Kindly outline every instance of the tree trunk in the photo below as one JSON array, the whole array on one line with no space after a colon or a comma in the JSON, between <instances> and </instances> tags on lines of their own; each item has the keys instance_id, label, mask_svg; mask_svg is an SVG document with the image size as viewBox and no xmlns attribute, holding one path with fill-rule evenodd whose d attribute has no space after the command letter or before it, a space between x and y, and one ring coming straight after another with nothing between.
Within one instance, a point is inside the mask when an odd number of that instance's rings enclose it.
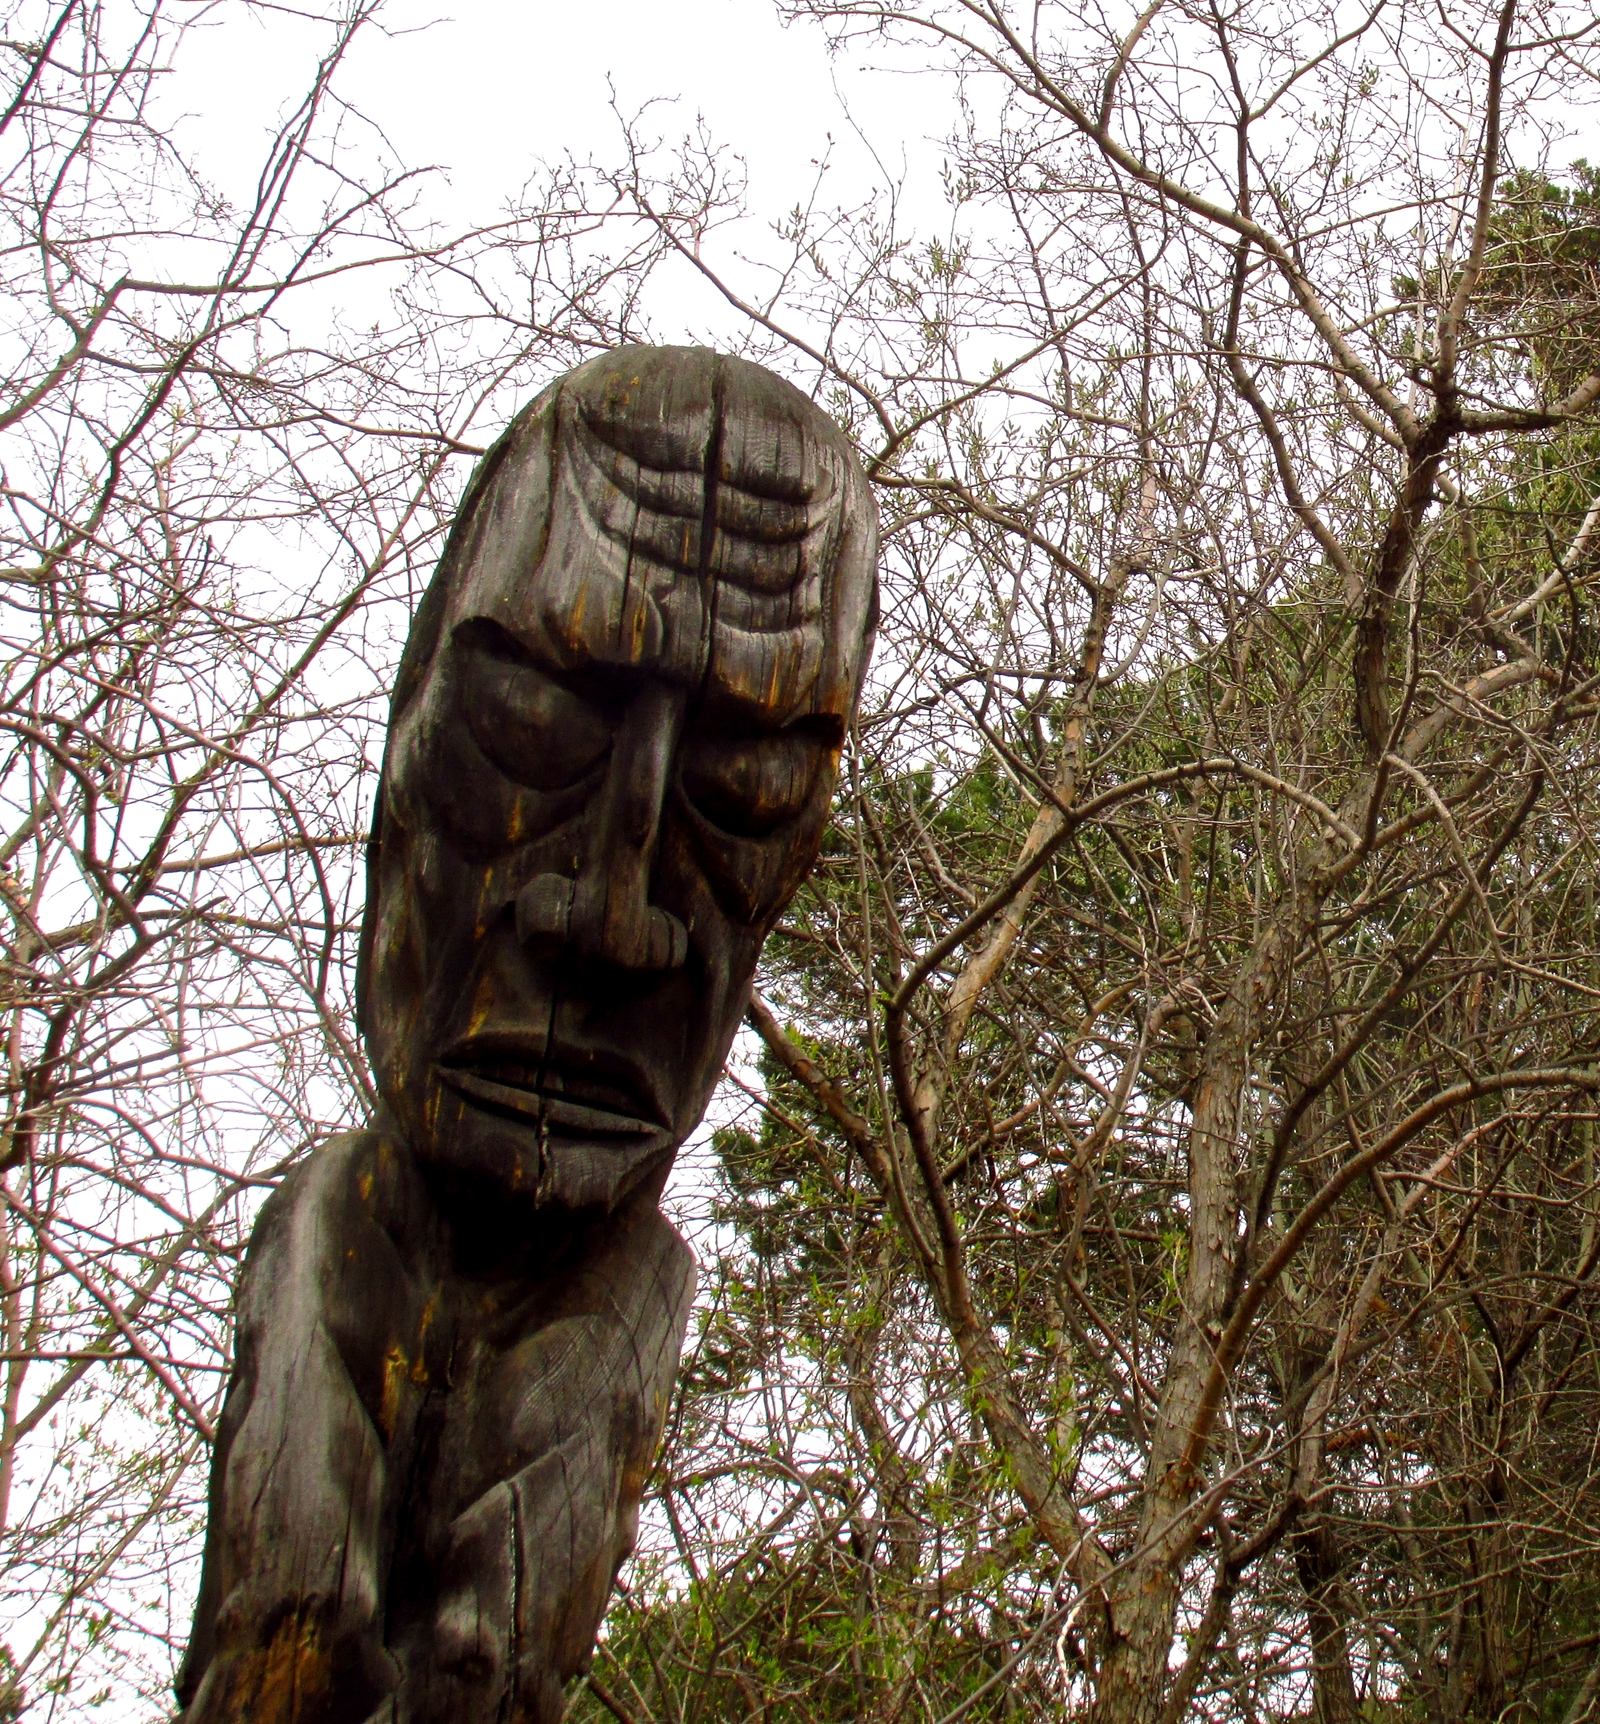
<instances>
[{"instance_id":1,"label":"tree trunk","mask_svg":"<svg viewBox=\"0 0 1600 1724\"><path fill-rule=\"evenodd\" d=\"M1296 1566L1305 1601L1305 1610L1312 1655L1313 1717L1315 1724L1357 1724L1359 1712L1350 1660L1345 1615L1339 1586L1340 1558L1337 1539L1332 1527L1318 1516L1297 1532L1292 1540Z\"/></svg>"}]
</instances>

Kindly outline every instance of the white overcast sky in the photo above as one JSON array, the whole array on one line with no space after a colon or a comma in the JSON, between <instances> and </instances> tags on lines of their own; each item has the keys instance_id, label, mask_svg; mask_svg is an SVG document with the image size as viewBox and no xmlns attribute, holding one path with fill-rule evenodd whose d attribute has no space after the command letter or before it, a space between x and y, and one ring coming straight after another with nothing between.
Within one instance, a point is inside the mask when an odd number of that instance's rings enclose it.
<instances>
[{"instance_id":1,"label":"white overcast sky","mask_svg":"<svg viewBox=\"0 0 1600 1724\"><path fill-rule=\"evenodd\" d=\"M757 201L766 207L787 207L809 182L812 160L827 151L829 135L848 135L831 80L836 72L853 97L876 96L873 128L892 147L916 120L915 103L937 102L943 80L872 77L831 62L820 30L805 24L784 28L769 0L590 0L581 4L479 0L446 21L363 48L352 86L409 159L448 162L458 185L518 184L533 157L615 152L618 134L608 108L608 80L626 111L652 98L676 98L676 117L660 115L660 129L671 132L703 114L714 136L746 157L762 189ZM396 26L419 25L438 15L427 0L398 0L389 15Z\"/></svg>"},{"instance_id":2,"label":"white overcast sky","mask_svg":"<svg viewBox=\"0 0 1600 1724\"><path fill-rule=\"evenodd\" d=\"M907 50L857 42L835 59L815 24L782 25L770 0L456 0L391 0L382 17L388 33L367 32L335 86L381 128L406 166L440 168L427 204L447 228L491 219L545 162L574 157L616 164L622 151L611 96L625 115L659 102L643 128L671 143L702 119L712 140L747 163L749 207L758 221L771 222L809 196L821 158L829 161L823 204L849 206L880 192L887 178L903 182L900 229L935 234L950 218L940 182L944 138L958 120L955 83L950 75L916 70L917 57ZM237 199L246 196L272 131L303 93L327 31L280 13L249 17L226 7L186 45L172 100L187 116L179 135L192 161ZM1553 151L1555 164L1600 155L1600 132L1592 109L1545 113L1569 132ZM649 305L657 328L670 339L675 315L704 329L710 303L663 299L659 283ZM969 99L989 100L990 91L969 89Z\"/></svg>"},{"instance_id":3,"label":"white overcast sky","mask_svg":"<svg viewBox=\"0 0 1600 1724\"><path fill-rule=\"evenodd\" d=\"M954 84L945 76L873 69L858 52L834 60L819 29L804 23L784 28L770 0L598 0L558 4L545 0L460 0L452 16L432 0L394 0L383 15L390 34L371 31L360 41L335 87L381 127L405 165L442 169L428 206L451 226L489 218L545 162L571 155L614 164L622 151L611 95L625 114L659 101L645 128L671 143L703 118L711 139L747 163L750 208L763 220L774 220L809 195L820 159L828 158L825 204L853 204L874 193L888 176L907 179L913 217L939 222L941 140L956 117ZM179 135L191 160L237 198L244 195L278 119L299 98L324 35L279 16L249 23L231 9L184 47L177 105L187 114Z\"/></svg>"}]
</instances>

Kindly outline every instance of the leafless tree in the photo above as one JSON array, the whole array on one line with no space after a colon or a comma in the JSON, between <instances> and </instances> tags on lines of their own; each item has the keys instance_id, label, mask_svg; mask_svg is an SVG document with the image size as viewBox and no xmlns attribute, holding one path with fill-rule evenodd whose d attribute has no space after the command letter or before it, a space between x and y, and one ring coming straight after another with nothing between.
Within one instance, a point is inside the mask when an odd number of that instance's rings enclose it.
<instances>
[{"instance_id":1,"label":"leafless tree","mask_svg":"<svg viewBox=\"0 0 1600 1724\"><path fill-rule=\"evenodd\" d=\"M768 275L717 250L720 162L692 149L666 169L641 143L616 186L745 321L751 348L808 376L855 429L886 508L886 625L832 851L768 958L752 1123L719 1139L711 1302L658 1489L661 1545L617 1617L585 1707L620 1718L1088 1716L1130 1724L1188 1718L1589 1718L1600 1703L1596 1165L1600 953L1594 915L1600 234L1593 172L1566 169L1559 129L1595 92L1593 11L1514 0L1462 8L1153 2L1140 12L918 0L804 0L842 48L956 76L964 128L949 144L950 227L936 241L900 232L892 196L857 212L800 211Z\"/></svg>"},{"instance_id":2,"label":"leafless tree","mask_svg":"<svg viewBox=\"0 0 1600 1724\"><path fill-rule=\"evenodd\" d=\"M776 226L766 273L721 240L741 193L710 146L546 176L491 222L451 231L337 89L374 6L336 10L247 197L231 202L183 152L168 97L193 33L267 12L157 0L116 14L73 3L11 12L5 151L4 875L7 1011L0 1498L10 1643L0 1713L63 1716L109 1690L163 1707L242 1237L259 1194L318 1136L362 1114L368 1083L347 1010L359 853L389 667L466 464L514 402L592 348L643 332L649 273L666 257L715 296L706 327L809 382L856 435L879 487L886 529L884 635L826 862L772 946L731 1122L709 1152L701 1325L654 1493L657 1540L633 1572L581 1708L622 1719L1052 1717L1079 1710L1107 1720L1590 1717L1600 1699L1596 1364L1596 631L1600 262L1594 174L1568 170L1557 128L1594 87L1594 23L1586 8L1152 4L1140 13L806 0L844 52L897 56L959 80L944 233L906 233L892 187L862 210L802 209Z\"/></svg>"}]
</instances>

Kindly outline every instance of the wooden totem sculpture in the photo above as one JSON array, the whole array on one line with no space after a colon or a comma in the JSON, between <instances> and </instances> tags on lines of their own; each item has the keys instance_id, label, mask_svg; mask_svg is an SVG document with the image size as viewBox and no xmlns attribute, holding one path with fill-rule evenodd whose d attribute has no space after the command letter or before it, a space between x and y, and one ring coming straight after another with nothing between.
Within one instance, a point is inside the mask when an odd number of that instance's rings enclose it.
<instances>
[{"instance_id":1,"label":"wooden totem sculpture","mask_svg":"<svg viewBox=\"0 0 1600 1724\"><path fill-rule=\"evenodd\" d=\"M202 1590L178 1692L190 1724L554 1724L570 1677L585 1668L616 1570L634 1542L638 1505L677 1366L694 1281L690 1252L656 1207L675 1149L701 1118L742 1012L762 939L815 858L874 626L876 522L865 478L839 431L808 399L762 368L701 350L630 347L586 363L536 399L480 464L412 628L396 686L373 838L358 992L383 1107L374 1130L330 1140L262 1208L239 1286L237 1360L216 1442Z\"/></svg>"}]
</instances>

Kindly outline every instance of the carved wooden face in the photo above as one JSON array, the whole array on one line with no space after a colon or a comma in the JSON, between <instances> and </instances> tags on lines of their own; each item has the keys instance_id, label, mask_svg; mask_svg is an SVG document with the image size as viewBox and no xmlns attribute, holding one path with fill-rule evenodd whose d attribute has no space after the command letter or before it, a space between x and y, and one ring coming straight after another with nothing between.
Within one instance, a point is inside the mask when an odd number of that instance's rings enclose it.
<instances>
[{"instance_id":1,"label":"carved wooden face","mask_svg":"<svg viewBox=\"0 0 1600 1724\"><path fill-rule=\"evenodd\" d=\"M761 941L815 858L870 640L877 532L866 480L836 428L803 396L762 368L697 349L625 348L579 368L527 410L480 467L417 625L391 723L367 932L362 1013L383 1098L416 1152L448 1178L568 1205L611 1203L664 1161L700 1119L743 1009Z\"/></svg>"}]
</instances>

